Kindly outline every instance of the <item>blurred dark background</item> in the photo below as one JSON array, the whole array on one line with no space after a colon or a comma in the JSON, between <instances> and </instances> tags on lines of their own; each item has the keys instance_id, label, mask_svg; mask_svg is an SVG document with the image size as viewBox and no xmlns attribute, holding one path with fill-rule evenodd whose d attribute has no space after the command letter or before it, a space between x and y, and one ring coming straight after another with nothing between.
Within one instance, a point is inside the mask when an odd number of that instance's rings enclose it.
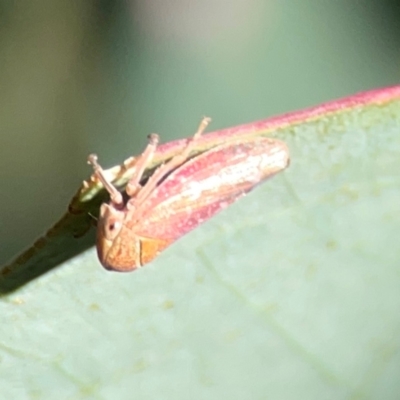
<instances>
[{"instance_id":1,"label":"blurred dark background","mask_svg":"<svg viewBox=\"0 0 400 400\"><path fill-rule=\"evenodd\" d=\"M58 0L37 0L28 2L0 1L0 191L0 266L29 245L64 213L70 199L90 172L85 160L89 152L97 152L103 165L109 167L142 150L149 132L159 132L163 141L191 135L203 115L213 116L212 130L253 121L373 88L396 84L400 79L399 7L398 1L322 1L232 0L166 1L160 0L132 1L88 0L84 1Z\"/></svg>"}]
</instances>

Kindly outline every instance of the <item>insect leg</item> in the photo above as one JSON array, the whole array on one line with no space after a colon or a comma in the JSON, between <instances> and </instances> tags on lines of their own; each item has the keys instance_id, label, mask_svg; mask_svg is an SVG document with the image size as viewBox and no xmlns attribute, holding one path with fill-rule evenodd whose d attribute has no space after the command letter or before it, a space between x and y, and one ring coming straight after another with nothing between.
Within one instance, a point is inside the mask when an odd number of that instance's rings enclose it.
<instances>
[{"instance_id":1,"label":"insect leg","mask_svg":"<svg viewBox=\"0 0 400 400\"><path fill-rule=\"evenodd\" d=\"M202 134L211 120L210 118L204 117L201 122L196 132L192 137L188 139L186 146L184 147L182 151L173 157L166 163L158 168L154 173L149 179L145 186L140 189L136 197L132 200L135 204L139 204L143 202L152 192L155 189L159 182L163 177L186 161L190 154L196 141Z\"/></svg>"},{"instance_id":2,"label":"insect leg","mask_svg":"<svg viewBox=\"0 0 400 400\"><path fill-rule=\"evenodd\" d=\"M159 136L156 134L150 134L149 137L149 142L144 151L137 160L135 164L135 170L133 175L126 186L125 190L127 195L131 197L135 195L140 188L141 187L140 182L142 178L143 173L146 167L152 160L154 156L157 146L159 142Z\"/></svg>"},{"instance_id":3,"label":"insect leg","mask_svg":"<svg viewBox=\"0 0 400 400\"><path fill-rule=\"evenodd\" d=\"M88 157L88 164L92 165L95 175L103 185L109 194L111 203L118 208L123 206L124 204L122 195L105 175L104 171L98 163L97 160L98 158L96 154L90 154Z\"/></svg>"}]
</instances>

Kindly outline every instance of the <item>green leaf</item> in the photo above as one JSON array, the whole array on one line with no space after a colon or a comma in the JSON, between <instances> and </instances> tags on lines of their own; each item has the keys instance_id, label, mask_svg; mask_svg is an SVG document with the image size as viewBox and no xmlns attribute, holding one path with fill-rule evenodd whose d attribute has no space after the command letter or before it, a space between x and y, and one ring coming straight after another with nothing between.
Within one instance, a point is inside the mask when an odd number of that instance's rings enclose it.
<instances>
[{"instance_id":1,"label":"green leaf","mask_svg":"<svg viewBox=\"0 0 400 400\"><path fill-rule=\"evenodd\" d=\"M92 249L25 286L20 286L92 244L92 234L75 239L91 226L88 211L95 214L102 197L94 181L85 185L71 203L70 211L45 239L11 265L1 283L3 323L1 333L1 392L4 398L126 398L130 392L135 399L221 399L284 399L399 398L400 392L398 381L400 332L400 87L366 93L308 110L207 135L197 150L202 151L221 141L253 135L277 136L288 144L291 155L290 167L170 247L148 266L132 274L110 273L101 268ZM152 168L180 150L180 142L163 146Z\"/></svg>"}]
</instances>

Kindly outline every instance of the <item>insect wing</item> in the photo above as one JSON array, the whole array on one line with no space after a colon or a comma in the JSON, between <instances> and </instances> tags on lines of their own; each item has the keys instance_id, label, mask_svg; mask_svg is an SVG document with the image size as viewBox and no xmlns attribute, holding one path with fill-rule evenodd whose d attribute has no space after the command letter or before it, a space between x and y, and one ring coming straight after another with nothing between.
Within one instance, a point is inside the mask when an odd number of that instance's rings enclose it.
<instances>
[{"instance_id":1,"label":"insect wing","mask_svg":"<svg viewBox=\"0 0 400 400\"><path fill-rule=\"evenodd\" d=\"M143 237L166 239L171 242L177 239L214 215L254 188L257 184L279 172L288 166L289 160L289 154L286 144L278 139L262 138L253 138L247 142L234 143L218 146L188 160L166 177L137 210L138 220L134 221L133 226L137 234Z\"/></svg>"}]
</instances>

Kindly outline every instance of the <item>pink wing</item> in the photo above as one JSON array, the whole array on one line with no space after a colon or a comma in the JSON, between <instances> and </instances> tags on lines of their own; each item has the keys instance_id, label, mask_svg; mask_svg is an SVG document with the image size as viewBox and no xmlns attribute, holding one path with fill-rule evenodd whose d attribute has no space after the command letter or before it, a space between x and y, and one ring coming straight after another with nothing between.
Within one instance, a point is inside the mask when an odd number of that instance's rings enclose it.
<instances>
[{"instance_id":1,"label":"pink wing","mask_svg":"<svg viewBox=\"0 0 400 400\"><path fill-rule=\"evenodd\" d=\"M289 162L289 153L285 143L275 139L258 137L252 138L247 142L237 143L233 142L213 148L189 160L175 170L163 181L159 185L150 196L137 210L138 220L134 221L133 228L137 234L143 237L166 239L174 241L214 215L254 188L256 185L287 167Z\"/></svg>"}]
</instances>

